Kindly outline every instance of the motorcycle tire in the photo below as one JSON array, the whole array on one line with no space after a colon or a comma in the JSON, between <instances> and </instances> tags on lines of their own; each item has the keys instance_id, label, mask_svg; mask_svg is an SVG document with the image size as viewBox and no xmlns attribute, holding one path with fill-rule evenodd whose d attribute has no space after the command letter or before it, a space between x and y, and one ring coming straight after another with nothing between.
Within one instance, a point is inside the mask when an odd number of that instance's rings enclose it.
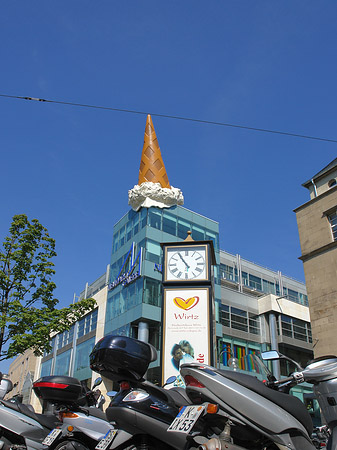
<instances>
[{"instance_id":1,"label":"motorcycle tire","mask_svg":"<svg viewBox=\"0 0 337 450\"><path fill-rule=\"evenodd\" d=\"M89 450L89 448L83 444L78 441L71 440L67 440L67 441L60 442L54 449L55 450Z\"/></svg>"}]
</instances>

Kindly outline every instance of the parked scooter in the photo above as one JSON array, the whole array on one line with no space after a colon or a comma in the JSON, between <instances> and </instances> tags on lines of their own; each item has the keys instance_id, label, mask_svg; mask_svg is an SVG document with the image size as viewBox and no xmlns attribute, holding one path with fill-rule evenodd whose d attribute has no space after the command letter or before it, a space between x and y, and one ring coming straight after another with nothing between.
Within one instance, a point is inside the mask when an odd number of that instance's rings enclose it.
<instances>
[{"instance_id":1,"label":"parked scooter","mask_svg":"<svg viewBox=\"0 0 337 450\"><path fill-rule=\"evenodd\" d=\"M311 418L304 405L298 398L271 388L282 384L283 380L274 382L269 373L268 386L256 377L236 370L221 370L195 362L182 365L180 371L185 381L187 394L194 404L201 404L205 402L211 402L219 405L219 413L223 420L222 432L215 438L200 446L200 449L253 450L311 450L315 449L310 437L313 429ZM297 383L303 381L303 374L295 373L289 379ZM337 374L337 358L336 360L333 375L336 380ZM309 368L311 375L308 379L313 380L313 368Z\"/></svg>"},{"instance_id":2,"label":"parked scooter","mask_svg":"<svg viewBox=\"0 0 337 450\"><path fill-rule=\"evenodd\" d=\"M94 347L90 355L90 368L109 379L119 383L120 390L112 399L106 413L108 420L115 423L117 429L129 433L131 437L124 448L148 450L149 449L175 449L179 450L197 448L203 443L207 442L211 437L216 436L209 422L205 422L205 417L217 411L217 405L193 405L187 395L185 389L181 388L164 389L144 380L143 376L146 372L151 361L156 361L158 352L151 345L128 337L108 335L101 339ZM110 448L116 448L114 441Z\"/></svg>"},{"instance_id":3,"label":"parked scooter","mask_svg":"<svg viewBox=\"0 0 337 450\"><path fill-rule=\"evenodd\" d=\"M325 356L311 360L304 369L293 360L276 351L271 351L262 353L263 359L268 360L288 359L296 365L298 370L294 372L288 377L272 383L273 386L282 387L290 387L303 382L309 383L313 385L313 390L323 415L327 424L328 430L325 430L327 438L327 450L337 450L337 356Z\"/></svg>"},{"instance_id":4,"label":"parked scooter","mask_svg":"<svg viewBox=\"0 0 337 450\"><path fill-rule=\"evenodd\" d=\"M7 450L11 449L24 450L41 450L45 448L42 443L47 434L58 425L59 419L54 416L48 416L41 414L36 414L32 407L23 404L19 402L3 401L4 396L12 390L12 382L8 379L2 379L0 385L0 449Z\"/></svg>"},{"instance_id":5,"label":"parked scooter","mask_svg":"<svg viewBox=\"0 0 337 450\"><path fill-rule=\"evenodd\" d=\"M42 377L33 384L34 391L48 409L52 406L52 412L58 415L60 422L57 427L53 429L43 441L43 444L48 448L57 450L70 449L91 450L95 449L100 450L106 450L114 439L114 445L117 446L130 439L130 435L124 432L117 434L113 424L108 422L105 414L101 409L97 408L97 401L98 397L94 389L102 382L102 378L97 378L92 389L84 388L78 380L70 377L60 376L49 376L47 377Z\"/></svg>"}]
</instances>

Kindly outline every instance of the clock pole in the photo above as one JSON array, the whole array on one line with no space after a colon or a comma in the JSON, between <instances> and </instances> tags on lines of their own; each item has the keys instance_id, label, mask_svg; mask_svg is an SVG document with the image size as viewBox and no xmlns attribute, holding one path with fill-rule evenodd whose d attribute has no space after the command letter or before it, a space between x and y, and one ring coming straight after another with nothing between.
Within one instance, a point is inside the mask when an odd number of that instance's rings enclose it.
<instances>
[{"instance_id":1,"label":"clock pole","mask_svg":"<svg viewBox=\"0 0 337 450\"><path fill-rule=\"evenodd\" d=\"M163 255L163 274L162 283L163 287L161 349L162 382L165 382L168 377L173 375L177 376L176 385L185 385L178 368L183 364L194 361L203 364L214 365L215 332L214 309L214 284L213 267L216 263L213 242L208 240L202 241L194 241L189 231L185 241L162 243Z\"/></svg>"}]
</instances>

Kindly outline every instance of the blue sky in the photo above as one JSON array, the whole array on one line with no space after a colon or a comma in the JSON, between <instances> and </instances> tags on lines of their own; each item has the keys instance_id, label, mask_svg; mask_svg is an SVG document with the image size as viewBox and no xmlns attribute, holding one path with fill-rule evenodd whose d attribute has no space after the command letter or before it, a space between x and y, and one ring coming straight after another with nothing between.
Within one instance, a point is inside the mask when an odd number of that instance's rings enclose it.
<instances>
[{"instance_id":1,"label":"blue sky","mask_svg":"<svg viewBox=\"0 0 337 450\"><path fill-rule=\"evenodd\" d=\"M200 119L337 139L336 124L336 35L337 3L333 0L314 1L308 0L173 1L57 0L4 0L0 5L1 67L0 94L34 97ZM0 97L1 126L0 141L2 151L0 237L3 242L13 215L22 213L39 220L57 241L56 271L57 295L61 306L69 304L72 298L103 273L110 260L113 225L129 210L127 192L137 183L146 116L126 113L20 100ZM293 209L309 200L309 192L300 185L336 157L337 144L157 117L153 116L153 120L170 183L183 191L186 208L196 211L219 222L221 248L272 269L304 281L296 219Z\"/></svg>"}]
</instances>

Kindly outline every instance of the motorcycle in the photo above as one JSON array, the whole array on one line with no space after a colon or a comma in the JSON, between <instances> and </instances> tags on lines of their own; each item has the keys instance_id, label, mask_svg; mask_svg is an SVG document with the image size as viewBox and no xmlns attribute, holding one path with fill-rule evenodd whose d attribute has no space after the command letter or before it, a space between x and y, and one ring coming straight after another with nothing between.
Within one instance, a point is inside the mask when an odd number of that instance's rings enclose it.
<instances>
[{"instance_id":1,"label":"motorcycle","mask_svg":"<svg viewBox=\"0 0 337 450\"><path fill-rule=\"evenodd\" d=\"M327 439L326 450L335 450L337 447L337 357L332 355L321 357L311 360L304 369L293 360L276 351L272 351L262 353L263 360L273 360L286 359L292 362L296 365L298 370L292 373L289 377L276 381L272 382L272 385L281 388L288 388L300 383L305 382L313 385L313 391L319 404L323 416L328 427L323 427L319 432L326 434L322 441L323 447Z\"/></svg>"},{"instance_id":2,"label":"motorcycle","mask_svg":"<svg viewBox=\"0 0 337 450\"><path fill-rule=\"evenodd\" d=\"M58 416L60 423L47 435L43 441L43 445L47 448L54 450L91 450L95 449L100 450L105 450L115 440L114 445L117 446L130 439L130 435L124 432L120 433L116 436L117 432L113 424L109 423L105 414L98 406L100 397L94 389L102 382L102 378L97 378L91 390L84 388L78 380L74 378L63 376L50 376L43 377L33 383L33 389L37 396L41 399L45 409L50 411Z\"/></svg>"},{"instance_id":3,"label":"motorcycle","mask_svg":"<svg viewBox=\"0 0 337 450\"><path fill-rule=\"evenodd\" d=\"M146 381L143 377L147 370L150 362L157 360L157 352L151 345L129 337L108 335L101 339L95 346L90 355L90 368L106 378L119 383L119 390L114 396L105 412L109 422L115 423L118 430L129 433L130 438L122 448L147 450L151 449L172 450L195 449L216 435L212 427L216 427L216 421L206 420L206 416L213 416L218 407L207 402L202 405L193 405L187 395L185 389L177 387L166 389ZM109 449L116 448L115 441ZM168 383L174 381L168 379Z\"/></svg>"},{"instance_id":4,"label":"motorcycle","mask_svg":"<svg viewBox=\"0 0 337 450\"><path fill-rule=\"evenodd\" d=\"M289 381L296 383L311 380L318 377L318 371L312 366L307 368L308 377L297 372L287 379L276 381L270 374L265 372L265 382L252 375L235 370L220 370L213 367L195 362L182 364L180 371L186 385L186 391L193 404L201 404L208 401L219 405L218 415L222 416L223 422L222 430L218 435L199 447L200 449L253 450L315 450L311 437L313 427L311 418L303 403L297 398L278 390L279 387L284 388ZM337 358L333 364L336 364L333 370L337 370ZM249 354L249 357L257 361L255 356ZM258 366L260 370L263 366L261 361ZM257 368L257 362L251 365ZM336 449L332 447L328 450Z\"/></svg>"},{"instance_id":5,"label":"motorcycle","mask_svg":"<svg viewBox=\"0 0 337 450\"><path fill-rule=\"evenodd\" d=\"M59 419L54 416L47 416L43 414L37 414L31 406L23 404L17 401L7 401L3 400L4 396L12 390L12 382L8 379L1 378L0 387L0 449L7 450L11 449L24 450L40 450L44 449L43 440L49 432L59 424Z\"/></svg>"}]
</instances>

